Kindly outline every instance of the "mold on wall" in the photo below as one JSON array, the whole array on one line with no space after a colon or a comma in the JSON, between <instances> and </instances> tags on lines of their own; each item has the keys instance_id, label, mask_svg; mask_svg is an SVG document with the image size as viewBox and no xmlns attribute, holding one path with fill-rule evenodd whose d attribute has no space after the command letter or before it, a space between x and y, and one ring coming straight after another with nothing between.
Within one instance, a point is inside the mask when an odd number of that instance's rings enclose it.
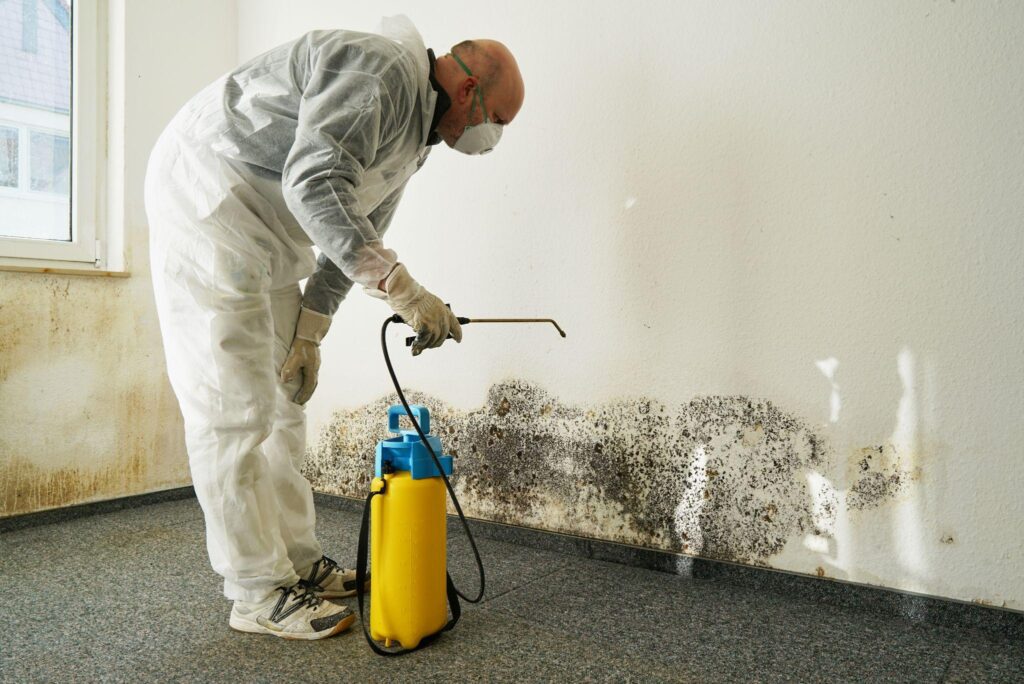
<instances>
[{"instance_id":1,"label":"mold on wall","mask_svg":"<svg viewBox=\"0 0 1024 684\"><path fill-rule=\"evenodd\" d=\"M808 476L826 471L833 459L822 438L802 420L769 401L742 396L697 398L678 407L640 398L593 406L569 406L536 385L514 379L492 386L485 405L476 411L456 411L431 396L409 392L409 400L430 406L434 430L456 462L453 483L468 516L738 562L764 564L796 533L833 537L840 494L827 478ZM386 435L386 410L397 398L391 395L358 409L337 412L309 453L304 469L318 490L360 498L368 489L375 443ZM868 467L852 493L858 505L877 505L907 485L901 471L887 473Z\"/></svg>"},{"instance_id":2,"label":"mold on wall","mask_svg":"<svg viewBox=\"0 0 1024 684\"><path fill-rule=\"evenodd\" d=\"M891 444L860 448L854 456L856 472L846 498L847 506L852 509L866 509L873 508L908 491L911 483L919 479L921 472L919 467L910 467L905 463L906 457Z\"/></svg>"}]
</instances>

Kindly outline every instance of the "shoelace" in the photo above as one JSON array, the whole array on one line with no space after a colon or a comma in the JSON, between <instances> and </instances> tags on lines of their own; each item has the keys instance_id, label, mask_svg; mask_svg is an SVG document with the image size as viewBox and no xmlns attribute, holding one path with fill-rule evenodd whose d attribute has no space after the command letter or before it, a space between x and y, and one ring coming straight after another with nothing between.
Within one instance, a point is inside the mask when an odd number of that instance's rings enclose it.
<instances>
[{"instance_id":1,"label":"shoelace","mask_svg":"<svg viewBox=\"0 0 1024 684\"><path fill-rule=\"evenodd\" d=\"M326 589L321 584L332 575L335 570L339 568L338 564L327 556L323 556L320 560L316 561L313 565L310 572L309 577L301 582L310 590L322 592Z\"/></svg>"},{"instance_id":2,"label":"shoelace","mask_svg":"<svg viewBox=\"0 0 1024 684\"><path fill-rule=\"evenodd\" d=\"M318 597L310 590L300 583L289 587L279 587L278 590L282 592L269 618L273 622L278 623L294 613L304 606L315 609L322 604L323 599ZM288 598L294 596L294 602L286 608Z\"/></svg>"}]
</instances>

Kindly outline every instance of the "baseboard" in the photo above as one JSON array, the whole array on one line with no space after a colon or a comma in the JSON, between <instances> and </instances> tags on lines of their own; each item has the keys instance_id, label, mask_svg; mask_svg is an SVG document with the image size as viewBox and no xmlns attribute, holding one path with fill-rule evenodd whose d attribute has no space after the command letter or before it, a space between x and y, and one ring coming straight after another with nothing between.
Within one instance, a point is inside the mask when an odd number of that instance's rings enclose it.
<instances>
[{"instance_id":1,"label":"baseboard","mask_svg":"<svg viewBox=\"0 0 1024 684\"><path fill-rule=\"evenodd\" d=\"M52 509L0 518L0 533L8 532L29 527L57 523L76 518L112 512L129 508L195 497L194 487L189 486L136 495Z\"/></svg>"},{"instance_id":2,"label":"baseboard","mask_svg":"<svg viewBox=\"0 0 1024 684\"><path fill-rule=\"evenodd\" d=\"M911 621L958 629L974 629L1003 637L1024 638L1024 612L888 588L673 553L602 540L475 519L469 519L470 526L475 536L592 559L629 565L701 579L724 581L740 586L891 616L897 616ZM353 512L362 512L364 499L317 493L315 497L317 505ZM457 516L449 516L449 529L452 535L462 533Z\"/></svg>"}]
</instances>

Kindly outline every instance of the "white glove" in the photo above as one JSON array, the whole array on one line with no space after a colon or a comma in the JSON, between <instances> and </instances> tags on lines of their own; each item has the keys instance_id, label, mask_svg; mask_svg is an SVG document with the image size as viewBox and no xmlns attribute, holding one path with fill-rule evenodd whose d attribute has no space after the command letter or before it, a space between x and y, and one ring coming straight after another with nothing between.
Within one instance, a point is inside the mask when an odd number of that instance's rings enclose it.
<instances>
[{"instance_id":1,"label":"white glove","mask_svg":"<svg viewBox=\"0 0 1024 684\"><path fill-rule=\"evenodd\" d=\"M294 403L303 405L310 399L317 385L319 368L321 363L319 347L321 341L328 331L331 323L331 317L302 307L297 322L295 335L280 374L281 381L285 383L291 382L301 371L303 379L302 385L293 398Z\"/></svg>"},{"instance_id":2,"label":"white glove","mask_svg":"<svg viewBox=\"0 0 1024 684\"><path fill-rule=\"evenodd\" d=\"M417 332L417 337L412 347L413 356L420 354L426 348L440 347L450 334L456 342L461 342L462 336L461 327L454 313L444 304L442 300L427 290L411 277L403 264L399 262L384 281L385 287L384 291L365 288L368 294L385 300L398 315Z\"/></svg>"}]
</instances>

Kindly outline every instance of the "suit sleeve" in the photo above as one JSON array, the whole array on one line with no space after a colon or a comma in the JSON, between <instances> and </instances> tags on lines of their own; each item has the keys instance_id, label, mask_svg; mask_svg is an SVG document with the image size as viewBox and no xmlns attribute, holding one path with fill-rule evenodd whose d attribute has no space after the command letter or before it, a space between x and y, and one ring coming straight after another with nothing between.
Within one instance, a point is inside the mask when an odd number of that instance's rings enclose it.
<instances>
[{"instance_id":1,"label":"suit sleeve","mask_svg":"<svg viewBox=\"0 0 1024 684\"><path fill-rule=\"evenodd\" d=\"M303 306L329 316L333 316L354 283L322 251L318 258L318 266L316 271L307 282L303 296ZM369 219L379 237L383 237L391 222L407 183L392 192L370 215Z\"/></svg>"},{"instance_id":2,"label":"suit sleeve","mask_svg":"<svg viewBox=\"0 0 1024 684\"><path fill-rule=\"evenodd\" d=\"M309 80L300 101L295 139L282 169L282 186L286 203L301 226L322 253L321 268L313 279L313 293L319 292L326 298L335 297L334 309L352 282L373 287L389 273L397 261L397 253L384 247L380 234L360 206L356 193L366 169L372 165L380 149L393 134L391 122L396 119L380 76L361 64L345 64L345 51L310 48L311 69ZM324 300L322 307L331 308L331 302Z\"/></svg>"}]
</instances>

